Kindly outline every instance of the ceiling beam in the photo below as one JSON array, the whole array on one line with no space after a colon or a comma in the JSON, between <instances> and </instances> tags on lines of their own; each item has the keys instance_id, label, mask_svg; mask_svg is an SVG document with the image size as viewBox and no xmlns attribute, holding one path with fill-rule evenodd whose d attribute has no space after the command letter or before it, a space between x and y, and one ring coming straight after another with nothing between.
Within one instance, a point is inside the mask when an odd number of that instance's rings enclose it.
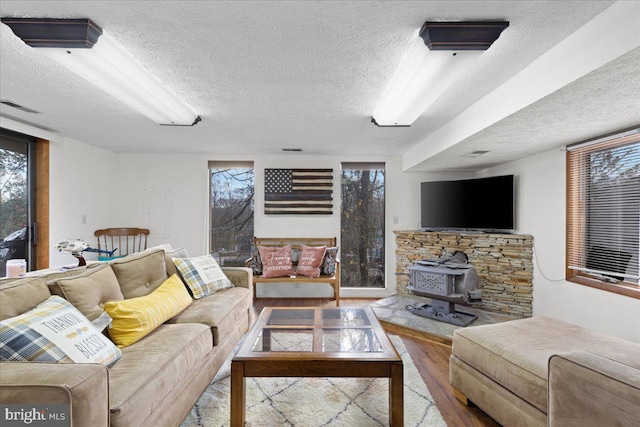
<instances>
[{"instance_id":1,"label":"ceiling beam","mask_svg":"<svg viewBox=\"0 0 640 427\"><path fill-rule=\"evenodd\" d=\"M640 28L637 20L640 15L640 3L619 1L615 3L582 27L534 61L517 75L484 97L403 154L403 171L418 171L425 170L425 161L513 114L619 57L640 46Z\"/></svg>"}]
</instances>

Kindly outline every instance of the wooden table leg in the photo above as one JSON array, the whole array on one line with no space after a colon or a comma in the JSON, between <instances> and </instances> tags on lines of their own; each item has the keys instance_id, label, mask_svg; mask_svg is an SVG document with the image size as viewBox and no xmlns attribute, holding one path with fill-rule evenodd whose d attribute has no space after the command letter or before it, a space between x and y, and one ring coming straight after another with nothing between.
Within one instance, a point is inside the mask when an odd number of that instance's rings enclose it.
<instances>
[{"instance_id":1,"label":"wooden table leg","mask_svg":"<svg viewBox=\"0 0 640 427\"><path fill-rule=\"evenodd\" d=\"M244 375L244 363L240 361L232 361L231 368L231 391L230 414L230 427L243 427L245 423L245 406L246 408L245 399L246 395L245 391L246 385L246 381Z\"/></svg>"},{"instance_id":2,"label":"wooden table leg","mask_svg":"<svg viewBox=\"0 0 640 427\"><path fill-rule=\"evenodd\" d=\"M402 427L404 424L404 407L403 384L403 366L402 362L391 364L391 375L389 381L389 419L391 427Z\"/></svg>"}]
</instances>

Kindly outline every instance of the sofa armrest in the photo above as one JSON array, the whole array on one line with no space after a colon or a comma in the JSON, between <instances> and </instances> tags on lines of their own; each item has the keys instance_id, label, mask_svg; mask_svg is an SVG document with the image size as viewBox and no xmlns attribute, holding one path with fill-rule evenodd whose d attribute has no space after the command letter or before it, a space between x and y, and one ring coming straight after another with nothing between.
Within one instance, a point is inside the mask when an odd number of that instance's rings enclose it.
<instances>
[{"instance_id":1,"label":"sofa armrest","mask_svg":"<svg viewBox=\"0 0 640 427\"><path fill-rule=\"evenodd\" d=\"M96 364L66 364L27 362L1 362L0 367L0 404L68 404L71 417L71 425L78 426L90 426L109 427L109 398L108 369L104 366Z\"/></svg>"},{"instance_id":2,"label":"sofa armrest","mask_svg":"<svg viewBox=\"0 0 640 427\"><path fill-rule=\"evenodd\" d=\"M640 369L585 351L577 351L568 353L554 355L549 359L548 404L548 416L549 426L553 426L618 425L635 425L640 417Z\"/></svg>"},{"instance_id":3,"label":"sofa armrest","mask_svg":"<svg viewBox=\"0 0 640 427\"><path fill-rule=\"evenodd\" d=\"M239 287L243 287L248 289L252 292L253 286L253 272L250 268L240 267L220 267L225 274L235 286Z\"/></svg>"}]
</instances>

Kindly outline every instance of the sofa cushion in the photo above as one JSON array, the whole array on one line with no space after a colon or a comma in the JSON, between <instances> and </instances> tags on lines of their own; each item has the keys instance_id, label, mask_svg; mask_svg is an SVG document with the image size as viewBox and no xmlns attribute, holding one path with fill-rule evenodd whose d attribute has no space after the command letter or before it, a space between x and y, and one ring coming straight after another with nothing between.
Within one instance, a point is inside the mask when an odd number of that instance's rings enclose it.
<instances>
[{"instance_id":1,"label":"sofa cushion","mask_svg":"<svg viewBox=\"0 0 640 427\"><path fill-rule=\"evenodd\" d=\"M94 327L89 320L67 301L58 296L51 296L47 301L43 302L34 308L18 316L0 321L0 360L9 361L26 361L72 363L97 363L108 366L120 357L120 350Z\"/></svg>"},{"instance_id":2,"label":"sofa cushion","mask_svg":"<svg viewBox=\"0 0 640 427\"><path fill-rule=\"evenodd\" d=\"M197 323L208 325L211 329L213 337L213 345L218 345L230 331L237 329L237 322L247 310L251 307L252 301L251 292L248 288L235 287L234 288L226 289L204 298L198 300L194 300L192 304L183 311L171 319L166 323Z\"/></svg>"},{"instance_id":3,"label":"sofa cushion","mask_svg":"<svg viewBox=\"0 0 640 427\"><path fill-rule=\"evenodd\" d=\"M184 248L177 248L179 249L174 249L170 251L165 251L165 261L167 273L169 277L175 274L179 274L173 262L173 258L188 258L189 256L187 250Z\"/></svg>"},{"instance_id":4,"label":"sofa cushion","mask_svg":"<svg viewBox=\"0 0 640 427\"><path fill-rule=\"evenodd\" d=\"M108 330L109 337L121 348L131 345L150 333L164 322L183 310L191 304L192 300L184 285L177 275L173 275L152 293L142 297L132 298L122 301L107 302L104 307L106 311L112 320L112 326Z\"/></svg>"},{"instance_id":5,"label":"sofa cushion","mask_svg":"<svg viewBox=\"0 0 640 427\"><path fill-rule=\"evenodd\" d=\"M163 400L189 373L212 349L212 337L207 326L196 324L187 324L171 325L163 324L142 340L122 350L122 357L109 371L109 393L111 426L136 426L143 425L145 421L154 411L158 410Z\"/></svg>"},{"instance_id":6,"label":"sofa cushion","mask_svg":"<svg viewBox=\"0 0 640 427\"><path fill-rule=\"evenodd\" d=\"M534 317L495 324L463 328L454 331L452 353L458 358L542 411L547 414L548 361L551 356L558 353L577 350L584 350L616 360L622 359L640 369L640 361L637 357L638 346L623 340L597 333L570 323L546 317Z\"/></svg>"},{"instance_id":7,"label":"sofa cushion","mask_svg":"<svg viewBox=\"0 0 640 427\"><path fill-rule=\"evenodd\" d=\"M214 258L210 255L206 255L194 258L174 258L173 261L180 275L195 299L199 299L214 293L220 290L233 287L232 282L227 278Z\"/></svg>"},{"instance_id":8,"label":"sofa cushion","mask_svg":"<svg viewBox=\"0 0 640 427\"><path fill-rule=\"evenodd\" d=\"M46 279L34 277L30 277L0 284L0 320L14 317L34 308L39 304L47 300L52 295L46 284Z\"/></svg>"},{"instance_id":9,"label":"sofa cushion","mask_svg":"<svg viewBox=\"0 0 640 427\"><path fill-rule=\"evenodd\" d=\"M159 249L151 251L147 251L130 255L120 259L111 262L110 264L118 280L123 295L125 299L148 295L160 286L168 278L166 270L164 250Z\"/></svg>"},{"instance_id":10,"label":"sofa cushion","mask_svg":"<svg viewBox=\"0 0 640 427\"><path fill-rule=\"evenodd\" d=\"M121 301L124 299L117 279L110 265L105 264L96 268L90 269L77 276L57 279L48 283L51 293L62 297L68 301L90 320L92 321L98 318L104 311L104 304L109 301Z\"/></svg>"}]
</instances>

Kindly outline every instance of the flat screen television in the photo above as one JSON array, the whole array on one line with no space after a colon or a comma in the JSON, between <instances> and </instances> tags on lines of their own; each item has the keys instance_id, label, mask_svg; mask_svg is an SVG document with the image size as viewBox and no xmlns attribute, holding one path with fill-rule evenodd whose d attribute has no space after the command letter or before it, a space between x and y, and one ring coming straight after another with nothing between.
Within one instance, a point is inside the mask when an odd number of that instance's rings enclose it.
<instances>
[{"instance_id":1,"label":"flat screen television","mask_svg":"<svg viewBox=\"0 0 640 427\"><path fill-rule=\"evenodd\" d=\"M444 230L511 231L515 230L515 208L514 175L507 175L485 178L449 181L421 182L421 229L426 230Z\"/></svg>"}]
</instances>

